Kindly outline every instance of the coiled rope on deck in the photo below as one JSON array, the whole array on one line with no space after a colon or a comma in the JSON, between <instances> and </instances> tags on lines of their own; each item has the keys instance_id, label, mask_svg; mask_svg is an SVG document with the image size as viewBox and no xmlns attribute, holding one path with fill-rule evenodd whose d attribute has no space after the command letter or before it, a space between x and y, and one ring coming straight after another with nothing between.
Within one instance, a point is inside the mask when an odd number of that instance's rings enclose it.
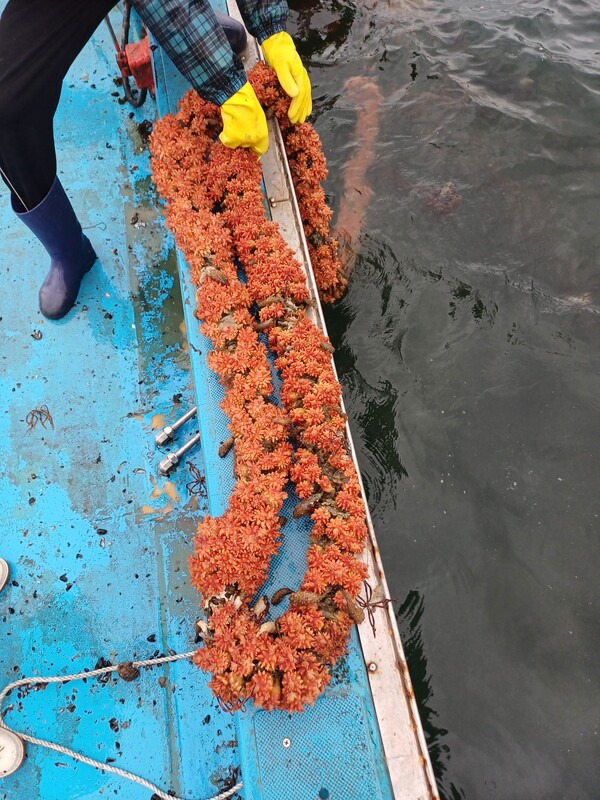
<instances>
[{"instance_id":1,"label":"coiled rope on deck","mask_svg":"<svg viewBox=\"0 0 600 800\"><path fill-rule=\"evenodd\" d=\"M182 799L166 793L150 782L130 772L100 761L92 759L64 746L17 731L8 726L3 717L2 707L5 699L12 690L26 686L45 685L53 683L67 683L72 681L90 678L119 671L125 664L118 664L73 674L60 676L45 676L24 678L13 682L4 688L0 694L0 727L17 736L24 741L64 754L75 760L100 770L113 773L147 788L162 800L182 800ZM195 654L195 650L181 654L176 654L132 662L126 665L134 669L142 667L151 667L180 660L191 659ZM231 788L209 799L211 800L226 800L239 790L244 785L240 782Z\"/></svg>"}]
</instances>

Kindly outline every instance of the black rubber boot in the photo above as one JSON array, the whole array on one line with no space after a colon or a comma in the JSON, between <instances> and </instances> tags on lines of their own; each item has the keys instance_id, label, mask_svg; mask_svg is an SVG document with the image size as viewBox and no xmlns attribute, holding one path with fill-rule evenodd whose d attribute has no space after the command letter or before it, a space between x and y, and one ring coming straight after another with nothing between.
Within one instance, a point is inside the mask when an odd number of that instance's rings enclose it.
<instances>
[{"instance_id":1,"label":"black rubber boot","mask_svg":"<svg viewBox=\"0 0 600 800\"><path fill-rule=\"evenodd\" d=\"M242 24L231 17L216 11L216 17L221 27L223 28L232 49L236 54L240 54L245 49L247 42L247 34L245 28Z\"/></svg>"},{"instance_id":2,"label":"black rubber boot","mask_svg":"<svg viewBox=\"0 0 600 800\"><path fill-rule=\"evenodd\" d=\"M20 213L15 209L15 203L13 197L13 210L41 242L51 258L51 267L39 291L39 303L42 314L50 319L59 319L66 315L75 303L83 276L92 266L97 257L88 238L83 234L81 226L57 176L48 194L33 210Z\"/></svg>"}]
</instances>

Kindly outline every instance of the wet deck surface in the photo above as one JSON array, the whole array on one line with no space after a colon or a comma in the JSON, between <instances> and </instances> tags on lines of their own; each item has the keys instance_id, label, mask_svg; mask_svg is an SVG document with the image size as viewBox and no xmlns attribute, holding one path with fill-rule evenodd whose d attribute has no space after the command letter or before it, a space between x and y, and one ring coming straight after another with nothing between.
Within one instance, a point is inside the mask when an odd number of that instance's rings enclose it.
<instances>
[{"instance_id":1,"label":"wet deck surface","mask_svg":"<svg viewBox=\"0 0 600 800\"><path fill-rule=\"evenodd\" d=\"M191 477L184 466L170 482L157 476L160 456L153 443L154 426L176 419L194 400L172 244L156 209L146 148L137 125L156 114L153 102L134 114L115 97L115 66L106 32L101 27L68 74L56 124L60 176L100 257L84 281L77 306L62 322L48 322L37 311L37 291L48 267L44 250L10 212L6 189L0 189L0 265L6 293L0 316L0 390L5 411L0 417L0 507L3 518L0 554L11 563L12 581L0 597L0 684L25 676L65 674L94 668L100 658L114 663L167 650L191 650L198 598L187 582L187 562L198 511L198 500L185 489ZM89 682L10 696L7 724L109 761L192 798L213 796L238 762L234 720L219 713L199 671L187 662L148 671L134 684ZM0 782L0 799L76 800L106 795L148 799L147 790L32 746L20 772ZM45 404L55 425L28 430L26 415ZM188 459L203 470L197 449Z\"/></svg>"}]
</instances>

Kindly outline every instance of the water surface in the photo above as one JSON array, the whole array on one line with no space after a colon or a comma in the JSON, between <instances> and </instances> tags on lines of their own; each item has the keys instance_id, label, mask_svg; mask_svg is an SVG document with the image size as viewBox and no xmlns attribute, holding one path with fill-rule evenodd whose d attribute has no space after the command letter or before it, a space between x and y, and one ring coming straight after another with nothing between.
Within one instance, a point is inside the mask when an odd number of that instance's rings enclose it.
<instances>
[{"instance_id":1,"label":"water surface","mask_svg":"<svg viewBox=\"0 0 600 800\"><path fill-rule=\"evenodd\" d=\"M399 619L442 797L472 800L597 800L600 796L600 491L600 146L600 7L597 2L420 2L355 4L344 0L292 0L292 32L298 36L314 82L316 119L330 165L329 200L337 211L342 201L343 169L355 153L357 115L343 84L352 76L367 76L383 94L375 157L367 177L374 190L347 295L326 313L373 517ZM439 188L450 184L461 202L449 210L430 203Z\"/></svg>"}]
</instances>

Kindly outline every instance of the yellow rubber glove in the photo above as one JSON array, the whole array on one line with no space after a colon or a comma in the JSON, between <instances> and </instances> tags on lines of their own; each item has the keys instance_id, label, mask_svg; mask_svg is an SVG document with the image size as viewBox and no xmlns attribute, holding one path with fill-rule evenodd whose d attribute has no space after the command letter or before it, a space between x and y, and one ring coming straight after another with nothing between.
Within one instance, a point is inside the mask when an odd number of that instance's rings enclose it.
<instances>
[{"instance_id":1,"label":"yellow rubber glove","mask_svg":"<svg viewBox=\"0 0 600 800\"><path fill-rule=\"evenodd\" d=\"M309 77L296 50L293 40L287 32L279 32L269 37L261 43L266 63L275 70L278 79L286 94L292 98L288 113L288 117L293 124L305 121L312 111L311 85Z\"/></svg>"},{"instance_id":2,"label":"yellow rubber glove","mask_svg":"<svg viewBox=\"0 0 600 800\"><path fill-rule=\"evenodd\" d=\"M265 114L250 83L246 82L242 87L220 106L223 125L223 129L219 137L220 141L226 146L232 148L243 147L251 149L258 157L268 150L268 130Z\"/></svg>"}]
</instances>

